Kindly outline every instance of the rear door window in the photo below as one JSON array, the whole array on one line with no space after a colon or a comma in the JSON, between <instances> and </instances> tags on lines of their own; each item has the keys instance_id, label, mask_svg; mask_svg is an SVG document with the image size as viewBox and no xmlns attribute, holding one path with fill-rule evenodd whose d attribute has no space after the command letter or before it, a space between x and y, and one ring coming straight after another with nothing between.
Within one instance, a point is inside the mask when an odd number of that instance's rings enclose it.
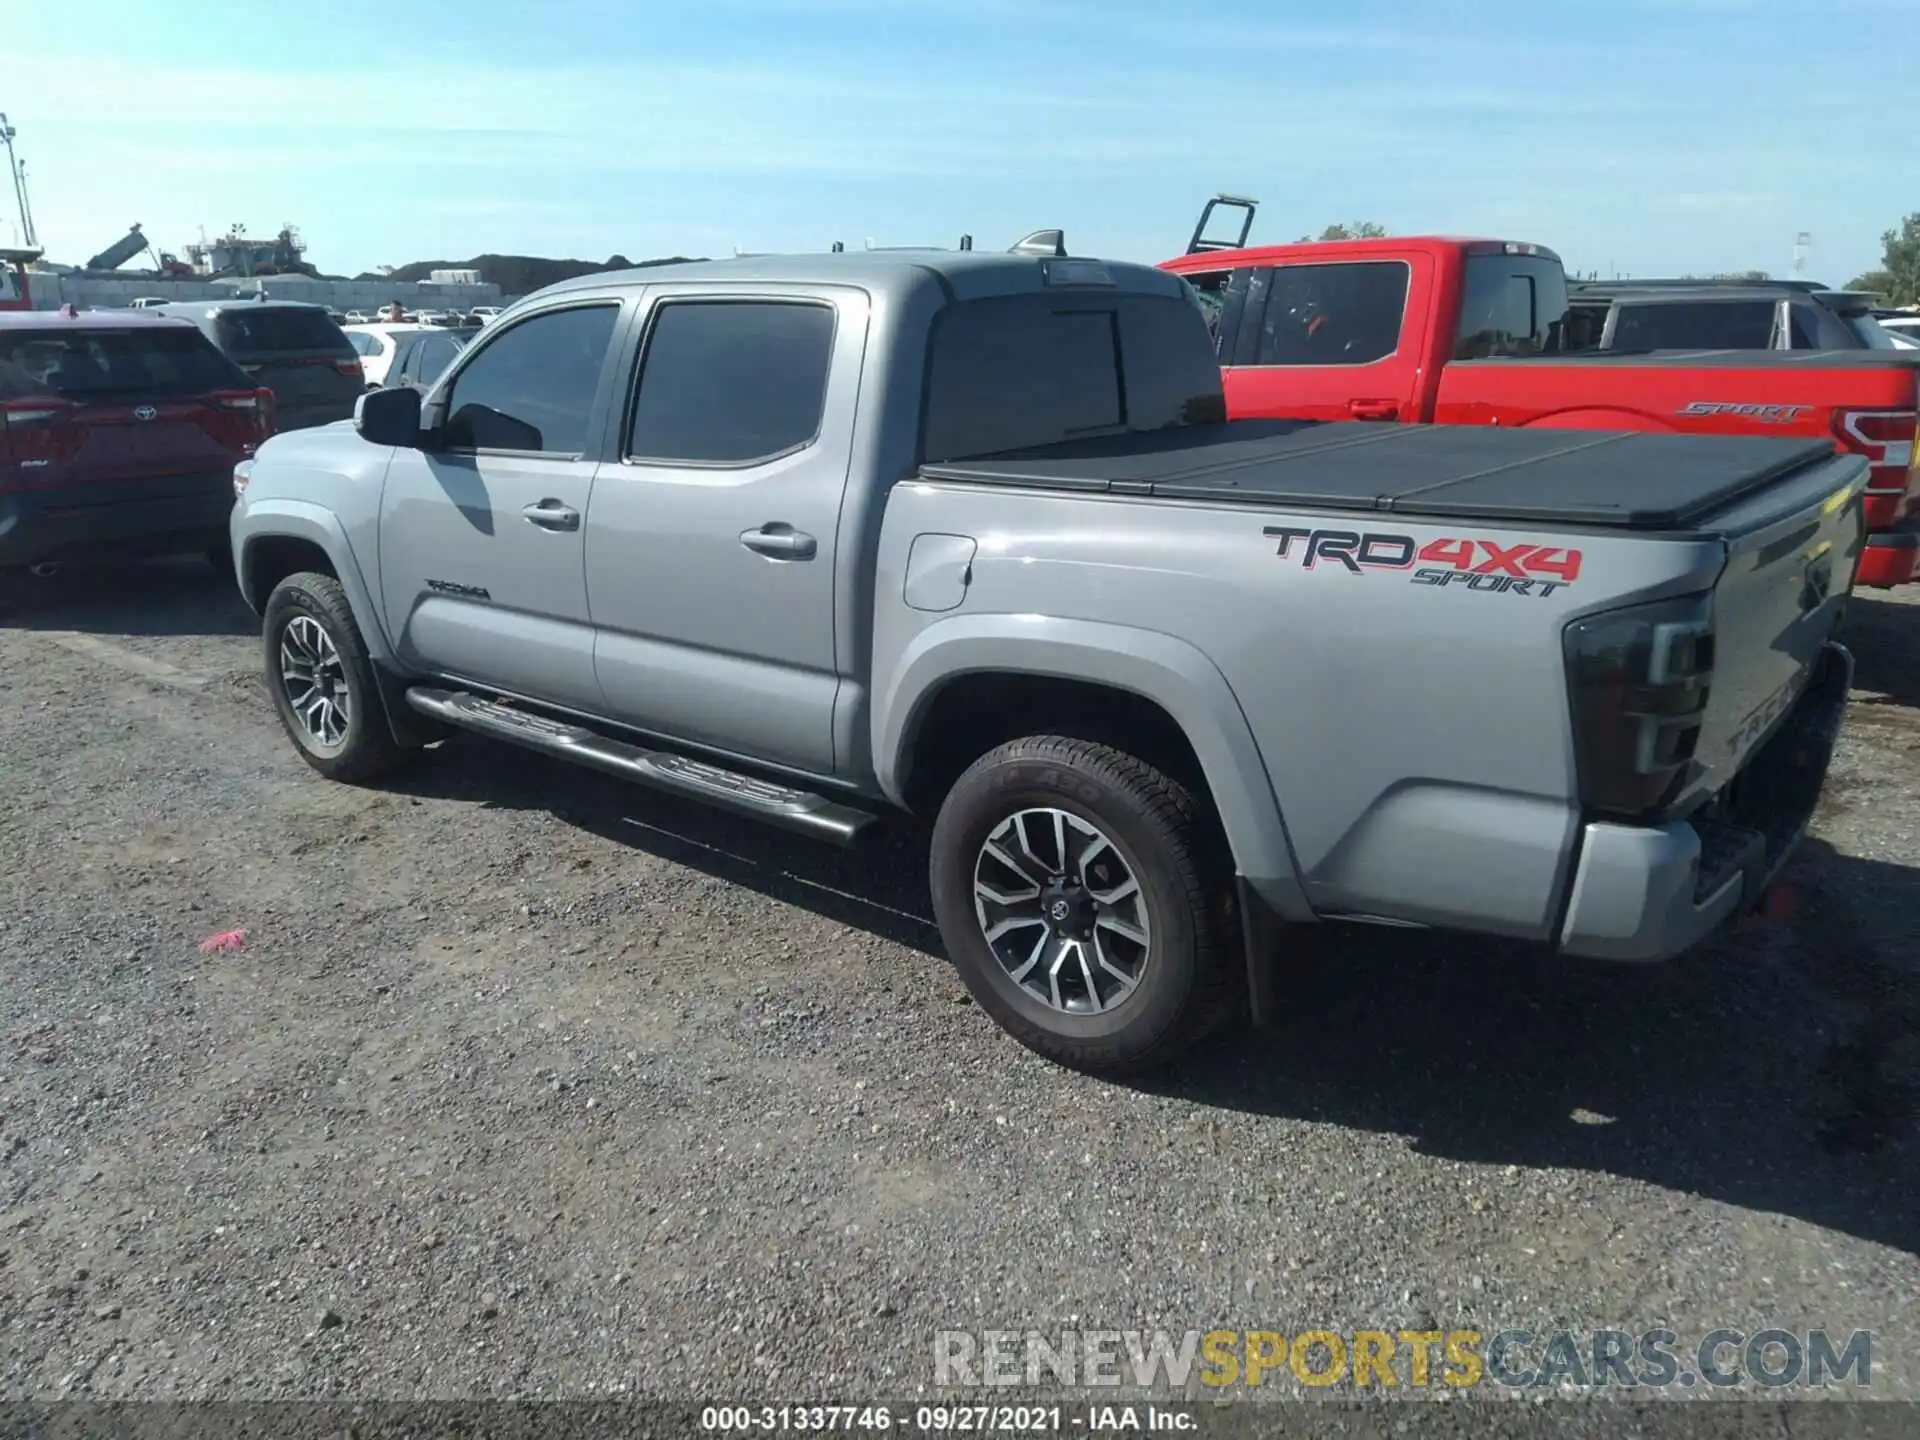
<instances>
[{"instance_id":1,"label":"rear door window","mask_svg":"<svg viewBox=\"0 0 1920 1440\"><path fill-rule=\"evenodd\" d=\"M217 350L197 329L183 325L124 330L76 329L64 331L0 331L0 400L50 394L82 402L91 397L139 395L158 398L202 395L215 390L249 388L255 383Z\"/></svg>"},{"instance_id":2,"label":"rear door window","mask_svg":"<svg viewBox=\"0 0 1920 1440\"><path fill-rule=\"evenodd\" d=\"M585 451L589 421L619 312L615 303L548 311L519 322L490 340L455 377L446 402L445 443L451 449L520 451L576 455Z\"/></svg>"},{"instance_id":3,"label":"rear door window","mask_svg":"<svg viewBox=\"0 0 1920 1440\"><path fill-rule=\"evenodd\" d=\"M834 342L835 311L816 302L669 300L661 302L649 330L631 414L626 454L633 459L687 464L742 465L764 462L809 445L820 431Z\"/></svg>"},{"instance_id":4,"label":"rear door window","mask_svg":"<svg viewBox=\"0 0 1920 1440\"><path fill-rule=\"evenodd\" d=\"M237 358L292 353L348 357L355 353L344 332L322 310L295 306L264 306L258 309L233 308L220 311L214 319L215 334L223 350Z\"/></svg>"},{"instance_id":5,"label":"rear door window","mask_svg":"<svg viewBox=\"0 0 1920 1440\"><path fill-rule=\"evenodd\" d=\"M1371 261L1275 267L1269 278L1251 363L1266 366L1342 366L1370 364L1393 355L1398 347L1409 284L1410 268L1402 261Z\"/></svg>"},{"instance_id":6,"label":"rear door window","mask_svg":"<svg viewBox=\"0 0 1920 1440\"><path fill-rule=\"evenodd\" d=\"M1771 349L1777 320L1777 304L1771 298L1746 301L1712 301L1622 305L1611 344L1613 349Z\"/></svg>"},{"instance_id":7,"label":"rear door window","mask_svg":"<svg viewBox=\"0 0 1920 1440\"><path fill-rule=\"evenodd\" d=\"M459 353L459 344L450 338L434 337L420 343L414 364L414 378L418 384L429 385L440 377Z\"/></svg>"}]
</instances>

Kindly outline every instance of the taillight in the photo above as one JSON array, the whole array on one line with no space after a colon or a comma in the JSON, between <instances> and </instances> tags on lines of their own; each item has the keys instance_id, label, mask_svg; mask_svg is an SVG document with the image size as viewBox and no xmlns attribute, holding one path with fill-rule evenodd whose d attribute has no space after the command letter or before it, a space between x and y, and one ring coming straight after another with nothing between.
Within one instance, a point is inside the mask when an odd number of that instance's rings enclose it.
<instances>
[{"instance_id":1,"label":"taillight","mask_svg":"<svg viewBox=\"0 0 1920 1440\"><path fill-rule=\"evenodd\" d=\"M1704 720L1714 661L1712 596L1701 594L1603 613L1567 625L1564 638L1581 802L1588 812L1639 819L1669 804L1684 787Z\"/></svg>"},{"instance_id":2,"label":"taillight","mask_svg":"<svg viewBox=\"0 0 1920 1440\"><path fill-rule=\"evenodd\" d=\"M1866 456L1870 464L1867 495L1904 495L1908 489L1910 469L1913 463L1917 416L1914 410L1886 411L1854 411L1838 411L1833 424L1843 449Z\"/></svg>"},{"instance_id":3,"label":"taillight","mask_svg":"<svg viewBox=\"0 0 1920 1440\"><path fill-rule=\"evenodd\" d=\"M0 428L23 429L56 421L65 415L71 407L66 402L45 398L33 398L0 402Z\"/></svg>"},{"instance_id":4,"label":"taillight","mask_svg":"<svg viewBox=\"0 0 1920 1440\"><path fill-rule=\"evenodd\" d=\"M275 399L273 391L267 387L257 389L217 391L210 396L211 401L221 409L246 415L252 419L256 443L271 434Z\"/></svg>"},{"instance_id":5,"label":"taillight","mask_svg":"<svg viewBox=\"0 0 1920 1440\"><path fill-rule=\"evenodd\" d=\"M342 376L364 382L364 374L361 361L356 358L352 359L334 361L334 367Z\"/></svg>"}]
</instances>

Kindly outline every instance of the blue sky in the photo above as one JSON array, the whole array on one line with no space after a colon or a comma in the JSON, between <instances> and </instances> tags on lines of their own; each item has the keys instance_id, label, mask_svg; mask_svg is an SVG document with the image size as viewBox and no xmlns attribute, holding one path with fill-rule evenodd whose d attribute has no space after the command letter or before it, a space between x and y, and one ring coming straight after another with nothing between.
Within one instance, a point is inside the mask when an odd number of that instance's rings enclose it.
<instances>
[{"instance_id":1,"label":"blue sky","mask_svg":"<svg viewBox=\"0 0 1920 1440\"><path fill-rule=\"evenodd\" d=\"M294 220L327 273L494 251L606 258L825 247L830 241L1006 245L1034 227L1062 225L1074 251L1156 261L1181 249L1201 201L1223 188L1263 201L1255 238L1284 241L1335 220L1376 219L1396 232L1487 233L1553 245L1573 267L1646 275L1753 268L1790 273L1795 231L1813 234L1808 274L1838 284L1878 262L1879 234L1920 203L1915 84L1906 41L1917 0L1375 0L1159 5L1127 0L582 0L367 3L363 0L73 0L55 7L0 0L0 106L18 128L40 232L53 257L77 264L137 221L165 249L241 221L255 235Z\"/></svg>"}]
</instances>

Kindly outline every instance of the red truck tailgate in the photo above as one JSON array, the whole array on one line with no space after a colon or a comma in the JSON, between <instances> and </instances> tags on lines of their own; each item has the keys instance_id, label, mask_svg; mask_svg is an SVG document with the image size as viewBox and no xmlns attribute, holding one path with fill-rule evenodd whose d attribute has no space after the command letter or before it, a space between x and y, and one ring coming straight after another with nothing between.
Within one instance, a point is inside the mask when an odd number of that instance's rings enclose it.
<instances>
[{"instance_id":1,"label":"red truck tailgate","mask_svg":"<svg viewBox=\"0 0 1920 1440\"><path fill-rule=\"evenodd\" d=\"M1905 584L1920 574L1920 471L1915 464L1915 432L1920 429L1920 359L1876 352L1740 352L1718 351L1576 356L1452 362L1443 369L1433 418L1440 423L1609 430L1631 428L1702 434L1750 433L1827 440L1843 453L1862 455L1871 465L1864 511L1870 541L1860 561L1857 583L1871 587Z\"/></svg>"}]
</instances>

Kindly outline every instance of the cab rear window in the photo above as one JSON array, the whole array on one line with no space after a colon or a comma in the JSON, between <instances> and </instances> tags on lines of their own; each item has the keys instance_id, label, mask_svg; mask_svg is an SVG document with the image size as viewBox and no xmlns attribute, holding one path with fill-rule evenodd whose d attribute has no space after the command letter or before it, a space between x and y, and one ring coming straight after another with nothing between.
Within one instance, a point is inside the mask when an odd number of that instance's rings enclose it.
<instances>
[{"instance_id":1,"label":"cab rear window","mask_svg":"<svg viewBox=\"0 0 1920 1440\"><path fill-rule=\"evenodd\" d=\"M1226 413L1218 366L1204 313L1191 298L1129 294L1098 297L1054 295L1011 296L962 302L940 316L931 339L922 447L924 461L931 463L1043 446L1083 437L1225 421Z\"/></svg>"},{"instance_id":2,"label":"cab rear window","mask_svg":"<svg viewBox=\"0 0 1920 1440\"><path fill-rule=\"evenodd\" d=\"M75 399L109 394L169 397L204 394L213 390L249 388L255 382L211 345L197 329L183 326L117 330L91 328L62 331L0 331L0 400L52 395Z\"/></svg>"},{"instance_id":3,"label":"cab rear window","mask_svg":"<svg viewBox=\"0 0 1920 1440\"><path fill-rule=\"evenodd\" d=\"M220 346L230 355L245 356L295 353L353 358L356 354L345 334L323 311L301 307L265 307L258 309L232 309L221 311L213 321Z\"/></svg>"},{"instance_id":4,"label":"cab rear window","mask_svg":"<svg viewBox=\"0 0 1920 1440\"><path fill-rule=\"evenodd\" d=\"M1465 263L1459 325L1454 358L1460 360L1525 357L1581 348L1598 341L1597 327L1604 321L1604 307L1592 313L1593 333L1575 325L1562 266L1556 261L1522 255L1482 254L1470 256Z\"/></svg>"}]
</instances>

